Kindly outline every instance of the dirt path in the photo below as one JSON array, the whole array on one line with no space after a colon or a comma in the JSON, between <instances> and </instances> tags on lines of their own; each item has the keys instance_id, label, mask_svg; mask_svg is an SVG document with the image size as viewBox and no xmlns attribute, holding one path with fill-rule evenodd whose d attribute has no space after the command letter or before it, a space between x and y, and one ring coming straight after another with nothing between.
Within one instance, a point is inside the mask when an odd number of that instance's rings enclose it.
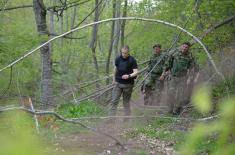
<instances>
[{"instance_id":1,"label":"dirt path","mask_svg":"<svg viewBox=\"0 0 235 155\"><path fill-rule=\"evenodd\" d=\"M114 121L107 120L98 120L95 122L95 126L98 130L106 133L111 135L119 140L124 145L124 149L118 145L115 144L115 141L107 137L102 135L89 132L83 133L77 133L68 135L64 135L58 138L57 144L60 149L57 149L65 152L69 152L73 155L110 155L108 154L117 155L121 155L154 154L169 154L163 149L168 149L172 153L172 148L171 144L166 144L158 140L150 140L142 135L132 139L127 138L125 135L126 132L132 130L137 126L144 126L148 122L147 118L135 119L131 119L126 122L121 118L119 118ZM139 100L135 102L136 106L132 106L132 111L138 110L137 106L143 104L143 97L141 96ZM123 113L119 111L120 115ZM154 144L156 145L151 145L151 143Z\"/></svg>"},{"instance_id":2,"label":"dirt path","mask_svg":"<svg viewBox=\"0 0 235 155\"><path fill-rule=\"evenodd\" d=\"M103 132L107 133L113 136L121 141L124 147L124 149L118 145L116 145L114 141L102 135L100 135L92 133L83 133L73 134L62 137L60 137L58 141L58 145L60 146L60 149L75 155L80 155L78 154L85 155L110 155L108 154L117 155L133 155L140 154L144 152L148 152L148 154L159 154L156 149L150 147L143 138L144 137L140 137L133 139L129 139L125 138L124 133L133 128L127 127L131 125L129 124L121 124L118 119L115 123L100 123L98 129Z\"/></svg>"}]
</instances>

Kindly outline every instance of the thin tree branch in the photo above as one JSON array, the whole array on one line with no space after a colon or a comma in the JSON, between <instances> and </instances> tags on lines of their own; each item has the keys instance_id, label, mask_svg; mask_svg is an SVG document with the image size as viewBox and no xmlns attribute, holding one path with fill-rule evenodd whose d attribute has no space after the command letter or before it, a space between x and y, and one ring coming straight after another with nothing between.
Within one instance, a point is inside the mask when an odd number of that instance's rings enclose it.
<instances>
[{"instance_id":1,"label":"thin tree branch","mask_svg":"<svg viewBox=\"0 0 235 155\"><path fill-rule=\"evenodd\" d=\"M72 28L74 29L78 27L91 15L92 15L99 6L100 5L102 4L103 0L101 0L94 8L93 10L92 8L92 11L79 23L75 26Z\"/></svg>"},{"instance_id":2,"label":"thin tree branch","mask_svg":"<svg viewBox=\"0 0 235 155\"><path fill-rule=\"evenodd\" d=\"M9 82L7 87L3 92L0 97L1 100L6 94L8 90L9 90L12 83L13 73L13 66L11 66L10 75L10 77Z\"/></svg>"},{"instance_id":3,"label":"thin tree branch","mask_svg":"<svg viewBox=\"0 0 235 155\"><path fill-rule=\"evenodd\" d=\"M32 5L21 5L23 6L18 6L6 8L2 10L0 10L1 11L6 11L18 9L28 8L32 8L34 6Z\"/></svg>"},{"instance_id":4,"label":"thin tree branch","mask_svg":"<svg viewBox=\"0 0 235 155\"><path fill-rule=\"evenodd\" d=\"M85 0L81 2L80 1L76 2L67 3L66 6L60 6L54 5L56 6L50 6L46 8L47 11L51 11L55 12L67 10L67 9L75 6L82 5L92 0ZM2 11L7 11L14 10L18 9L31 8L34 6L32 5L22 5L20 6L16 6L3 9L0 9L0 13Z\"/></svg>"},{"instance_id":5,"label":"thin tree branch","mask_svg":"<svg viewBox=\"0 0 235 155\"><path fill-rule=\"evenodd\" d=\"M63 36L63 38L68 39L82 39L86 38L86 36L80 37L73 37L67 36ZM60 36L58 34L52 33L48 33L48 35L53 36Z\"/></svg>"},{"instance_id":6,"label":"thin tree branch","mask_svg":"<svg viewBox=\"0 0 235 155\"><path fill-rule=\"evenodd\" d=\"M0 108L0 112L5 112L9 111L18 110L24 111L31 114L36 115L52 115L56 117L56 118L65 122L76 124L78 124L83 127L88 129L93 132L97 134L97 133L105 136L108 137L116 142L116 145L120 145L123 149L124 147L124 145L116 138L111 135L108 134L104 132L98 130L98 129L85 125L78 120L70 119L68 119L64 117L53 111L36 111L35 109L35 111L27 109L23 107L10 107L1 109Z\"/></svg>"},{"instance_id":7,"label":"thin tree branch","mask_svg":"<svg viewBox=\"0 0 235 155\"><path fill-rule=\"evenodd\" d=\"M75 4L71 3L68 3L64 9L63 6L52 6L47 8L47 10L52 10L50 11L54 10L53 11L55 10L58 11L64 10L63 11L68 9L69 8L81 5L86 3L92 0L86 0L86 1L74 3ZM56 7L58 7L58 9L56 10Z\"/></svg>"},{"instance_id":8,"label":"thin tree branch","mask_svg":"<svg viewBox=\"0 0 235 155\"><path fill-rule=\"evenodd\" d=\"M13 106L9 107L10 106L6 107L0 108L0 112L5 112L17 110L25 111L26 112L35 115L52 115L56 117L56 118L65 122L76 124L78 124L85 128L86 128L96 133L100 133L103 135L107 136L117 142L117 144L121 144L123 146L120 141L115 138L112 136L97 130L96 128L93 128L83 124L83 123L80 122L80 120L89 119L101 119L120 118L156 118L167 119L182 120L201 121L206 121L221 117L220 116L220 114L210 116L202 118L197 119L193 118L181 117L175 117L156 115L149 115L131 116L111 116L93 117L86 117L74 118L68 119L64 117L53 111L39 111L37 110L33 111L24 107L15 107Z\"/></svg>"},{"instance_id":9,"label":"thin tree branch","mask_svg":"<svg viewBox=\"0 0 235 155\"><path fill-rule=\"evenodd\" d=\"M181 27L171 23L160 20L144 18L136 17L122 17L118 18L112 18L99 21L95 22L79 27L76 28L66 32L60 35L50 39L46 42L29 52L27 53L23 56L6 66L1 69L0 68L0 72L16 64L24 59L35 52L42 47L43 47L54 40L55 40L62 37L74 32L85 28L90 26L107 22L118 20L136 20L148 22L157 23L169 26L180 30L190 36L203 47L203 49L207 55L211 63L217 74L221 76L224 80L224 77L222 73L220 73L213 60L210 54L205 46L200 40L200 39L195 36L191 33Z\"/></svg>"},{"instance_id":10,"label":"thin tree branch","mask_svg":"<svg viewBox=\"0 0 235 155\"><path fill-rule=\"evenodd\" d=\"M231 16L225 19L224 20L217 23L212 26L205 31L203 33L199 38L201 40L205 37L210 33L218 28L219 28L224 25L228 24L234 21L235 19L235 15L234 15L232 16ZM196 41L195 40L191 40L190 42L192 45L196 43Z\"/></svg>"}]
</instances>

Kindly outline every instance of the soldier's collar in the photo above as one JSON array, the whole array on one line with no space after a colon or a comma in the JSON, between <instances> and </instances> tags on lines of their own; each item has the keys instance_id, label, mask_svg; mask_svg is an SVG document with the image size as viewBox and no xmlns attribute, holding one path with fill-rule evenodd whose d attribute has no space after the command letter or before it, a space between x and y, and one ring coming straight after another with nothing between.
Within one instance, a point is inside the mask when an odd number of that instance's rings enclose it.
<instances>
[{"instance_id":1,"label":"soldier's collar","mask_svg":"<svg viewBox=\"0 0 235 155\"><path fill-rule=\"evenodd\" d=\"M183 54L181 50L179 51L180 55L185 55L186 56L190 54L189 50L186 54Z\"/></svg>"},{"instance_id":2,"label":"soldier's collar","mask_svg":"<svg viewBox=\"0 0 235 155\"><path fill-rule=\"evenodd\" d=\"M154 53L154 55L159 56L162 54L160 53Z\"/></svg>"}]
</instances>

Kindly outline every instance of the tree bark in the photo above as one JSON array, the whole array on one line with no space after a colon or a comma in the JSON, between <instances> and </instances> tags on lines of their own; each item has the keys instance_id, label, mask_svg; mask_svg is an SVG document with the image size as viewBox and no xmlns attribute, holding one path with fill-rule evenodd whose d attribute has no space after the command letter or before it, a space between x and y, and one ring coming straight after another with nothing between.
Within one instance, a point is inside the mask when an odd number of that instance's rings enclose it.
<instances>
[{"instance_id":1,"label":"tree bark","mask_svg":"<svg viewBox=\"0 0 235 155\"><path fill-rule=\"evenodd\" d=\"M97 38L98 28L98 24L95 24L94 26L93 24L92 37L89 47L91 48L93 60L94 65L96 72L97 77L98 79L99 73L99 68L96 55ZM97 7L95 11L94 23L95 21L96 23L99 19L99 8L101 7ZM95 6L98 6L99 2L99 0L95 0ZM99 87L98 82L96 86L97 88Z\"/></svg>"},{"instance_id":2,"label":"tree bark","mask_svg":"<svg viewBox=\"0 0 235 155\"><path fill-rule=\"evenodd\" d=\"M126 20L122 20L121 29L121 40L120 38L121 42L121 44L120 47L121 45L120 49L123 47L125 42L124 43L125 39L125 30ZM128 2L129 1L125 0L124 4L123 13L122 17L127 17L127 6Z\"/></svg>"},{"instance_id":3,"label":"tree bark","mask_svg":"<svg viewBox=\"0 0 235 155\"><path fill-rule=\"evenodd\" d=\"M41 97L42 107L43 109L47 109L53 105L52 90L53 90L52 81L52 66L51 53L50 49L49 44L46 44L46 45L40 48L41 56L42 71L41 84ZM46 18L46 14L47 12L44 5L43 0L33 0L33 5L35 16L35 18L37 26L37 30L39 34L42 39L41 44L45 43L48 40Z\"/></svg>"},{"instance_id":4,"label":"tree bark","mask_svg":"<svg viewBox=\"0 0 235 155\"><path fill-rule=\"evenodd\" d=\"M116 56L119 55L119 50L118 48L120 36L120 28L121 22L122 21L119 20L115 21L115 26L114 35L115 33L113 46L114 54L114 60ZM116 12L116 18L119 18L120 16L121 1L116 1L116 10L115 8Z\"/></svg>"},{"instance_id":5,"label":"tree bark","mask_svg":"<svg viewBox=\"0 0 235 155\"><path fill-rule=\"evenodd\" d=\"M63 34L64 30L63 31L64 19L64 15L62 14L60 18L60 34ZM65 38L61 38L61 49L63 49L64 39Z\"/></svg>"},{"instance_id":6,"label":"tree bark","mask_svg":"<svg viewBox=\"0 0 235 155\"><path fill-rule=\"evenodd\" d=\"M114 35L115 21L112 21L112 24L110 38L110 43L109 48L108 55L106 63L106 76L109 76L110 65L110 61L112 53L114 39ZM116 16L116 0L113 0L113 15L112 15L114 19ZM107 86L109 83L109 78L107 78L106 83Z\"/></svg>"},{"instance_id":7,"label":"tree bark","mask_svg":"<svg viewBox=\"0 0 235 155\"><path fill-rule=\"evenodd\" d=\"M49 12L49 22L50 20L49 24L50 28L50 33L54 34L55 33L54 22L54 13L53 12ZM49 49L52 54L53 50L53 45L52 41L49 45L49 48L51 49ZM52 0L51 3L53 5L55 5L55 0ZM51 35L50 38L53 38Z\"/></svg>"}]
</instances>

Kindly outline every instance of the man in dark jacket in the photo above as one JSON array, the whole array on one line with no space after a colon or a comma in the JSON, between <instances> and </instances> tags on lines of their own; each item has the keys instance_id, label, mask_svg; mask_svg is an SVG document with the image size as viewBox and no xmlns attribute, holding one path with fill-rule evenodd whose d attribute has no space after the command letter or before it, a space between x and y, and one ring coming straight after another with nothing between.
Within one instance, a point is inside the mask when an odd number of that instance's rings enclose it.
<instances>
[{"instance_id":1,"label":"man in dark jacket","mask_svg":"<svg viewBox=\"0 0 235 155\"><path fill-rule=\"evenodd\" d=\"M119 100L122 94L123 97L123 103L125 115L130 115L131 110L130 109L130 102L132 91L134 84L134 80L138 73L138 68L136 60L134 57L130 56L129 51L129 46L125 45L121 50L121 55L116 58L115 63L114 74L113 81L115 84L115 86L113 90L112 100L111 115L116 115L116 114Z\"/></svg>"}]
</instances>

